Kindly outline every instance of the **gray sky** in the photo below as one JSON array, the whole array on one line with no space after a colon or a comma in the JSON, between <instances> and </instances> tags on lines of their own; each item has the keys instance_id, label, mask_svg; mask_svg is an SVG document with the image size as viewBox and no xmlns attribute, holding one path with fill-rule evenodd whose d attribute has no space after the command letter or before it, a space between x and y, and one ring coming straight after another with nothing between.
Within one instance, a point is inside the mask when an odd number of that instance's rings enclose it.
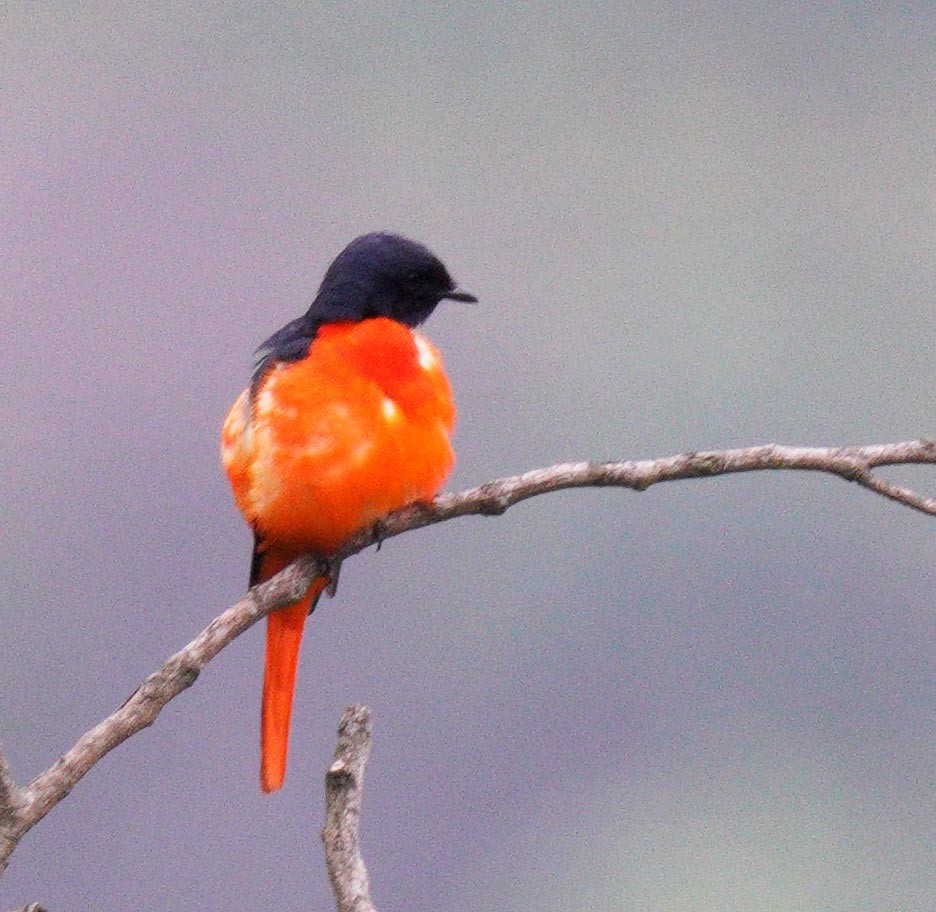
<instances>
[{"instance_id":1,"label":"gray sky","mask_svg":"<svg viewBox=\"0 0 936 912\"><path fill-rule=\"evenodd\" d=\"M328 262L357 233L387 227L429 244L482 305L440 309L426 329L443 352L461 407L453 488L564 459L662 456L681 450L760 443L853 444L933 435L936 188L936 13L931 4L278 4L112 4L5 5L0 15L0 302L6 342L0 365L1 564L0 737L19 778L32 777L131 692L140 680L244 590L250 542L218 466L219 422L248 377L253 346L305 308ZM332 907L319 846L324 775L340 710L351 701L373 706L376 735L365 808L365 847L377 901L387 909L498 910L924 909L936 894L936 640L933 521L829 478L762 474L665 486L644 494L580 491L534 500L495 520L462 520L398 539L347 564L338 598L318 610L305 640L286 788L264 799L256 783L262 631L243 636L150 729L107 757L21 845L0 888L0 907L39 901L51 909ZM893 471L892 476L932 487L932 472Z\"/></svg>"}]
</instances>

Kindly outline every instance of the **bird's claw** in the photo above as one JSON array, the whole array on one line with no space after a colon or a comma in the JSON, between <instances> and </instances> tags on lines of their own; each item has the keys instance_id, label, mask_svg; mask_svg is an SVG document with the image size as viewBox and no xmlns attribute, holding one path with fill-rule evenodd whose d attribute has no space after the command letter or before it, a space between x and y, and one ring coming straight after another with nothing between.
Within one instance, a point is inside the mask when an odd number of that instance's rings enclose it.
<instances>
[{"instance_id":1,"label":"bird's claw","mask_svg":"<svg viewBox=\"0 0 936 912\"><path fill-rule=\"evenodd\" d=\"M338 559L326 559L326 571L325 575L327 580L324 591L330 598L335 596L338 585L342 560Z\"/></svg>"},{"instance_id":2,"label":"bird's claw","mask_svg":"<svg viewBox=\"0 0 936 912\"><path fill-rule=\"evenodd\" d=\"M371 531L372 538L374 539L376 546L376 552L380 552L383 541L386 536L387 528L385 522L381 519L377 519L373 524Z\"/></svg>"}]
</instances>

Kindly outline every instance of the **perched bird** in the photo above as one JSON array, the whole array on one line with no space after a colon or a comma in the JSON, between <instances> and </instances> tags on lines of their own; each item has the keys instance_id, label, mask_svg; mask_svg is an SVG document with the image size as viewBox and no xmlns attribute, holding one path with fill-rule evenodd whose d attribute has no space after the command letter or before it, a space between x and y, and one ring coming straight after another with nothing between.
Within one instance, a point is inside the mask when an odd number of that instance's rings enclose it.
<instances>
[{"instance_id":1,"label":"perched bird","mask_svg":"<svg viewBox=\"0 0 936 912\"><path fill-rule=\"evenodd\" d=\"M371 233L353 240L330 265L309 311L272 335L257 349L251 383L232 406L222 429L222 459L237 505L255 534L249 586L266 581L303 553L333 556L349 538L399 507L433 497L448 476L455 458L448 438L456 417L450 389L438 351L415 330L443 299L475 303L476 297L458 289L442 262L424 246L390 233ZM284 780L292 700L303 625L329 580L323 577L314 581L301 601L268 615L261 726L261 787L265 793L280 788Z\"/></svg>"}]
</instances>

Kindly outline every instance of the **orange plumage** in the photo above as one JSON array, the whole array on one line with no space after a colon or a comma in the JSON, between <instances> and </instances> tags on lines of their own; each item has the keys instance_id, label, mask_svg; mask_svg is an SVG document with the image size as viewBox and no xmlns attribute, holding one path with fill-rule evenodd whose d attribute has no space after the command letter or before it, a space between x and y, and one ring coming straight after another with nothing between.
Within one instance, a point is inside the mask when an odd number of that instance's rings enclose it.
<instances>
[{"instance_id":1,"label":"orange plumage","mask_svg":"<svg viewBox=\"0 0 936 912\"><path fill-rule=\"evenodd\" d=\"M236 400L222 429L222 458L238 506L256 534L254 583L269 579L302 553L331 556L354 534L405 504L434 497L449 473L454 459L449 437L455 418L454 404L438 351L405 322L371 312L399 314L399 305L374 306L372 291L359 319L329 320L327 293L330 274L342 263L340 257L329 271L313 307L308 348L273 336L257 381ZM266 793L281 787L284 778L293 690L304 621L327 582L318 578L300 603L274 612L268 618L261 733L261 786ZM382 269L381 275L403 273L399 253L374 265L373 256L362 264L360 249L343 270L368 276ZM472 301L471 296L457 291L445 272L447 288L435 289L433 306L443 297ZM368 235L353 244L375 239L370 245L401 242L431 257L426 249L390 235ZM338 282L343 317L346 310L347 282Z\"/></svg>"}]
</instances>

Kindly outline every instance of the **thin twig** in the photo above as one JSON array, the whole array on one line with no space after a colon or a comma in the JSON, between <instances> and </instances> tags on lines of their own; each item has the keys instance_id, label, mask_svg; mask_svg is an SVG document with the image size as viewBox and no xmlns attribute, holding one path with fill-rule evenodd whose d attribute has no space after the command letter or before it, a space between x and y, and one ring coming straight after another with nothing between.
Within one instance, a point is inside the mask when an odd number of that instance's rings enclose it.
<instances>
[{"instance_id":1,"label":"thin twig","mask_svg":"<svg viewBox=\"0 0 936 912\"><path fill-rule=\"evenodd\" d=\"M344 711L338 726L338 742L333 761L326 775L326 822L322 834L328 873L335 895L339 912L377 912L370 895L369 877L360 851L359 828L365 770L371 748L371 720L369 707L353 704Z\"/></svg>"},{"instance_id":2,"label":"thin twig","mask_svg":"<svg viewBox=\"0 0 936 912\"><path fill-rule=\"evenodd\" d=\"M172 699L194 683L203 667L226 645L271 611L296 601L307 589L311 575L309 566L317 566L319 562L301 559L266 583L250 591L248 595L215 619L184 648L169 658L159 670L150 675L117 710L85 734L49 768L20 790L21 799L9 845L0 844L0 869L23 835L49 812L103 756L135 733L153 724L162 708Z\"/></svg>"},{"instance_id":3,"label":"thin twig","mask_svg":"<svg viewBox=\"0 0 936 912\"><path fill-rule=\"evenodd\" d=\"M574 487L620 487L641 491L659 482L771 469L816 471L835 475L928 515L936 515L936 500L878 478L871 471L887 465L936 464L936 442L919 440L899 443L842 448L801 448L773 444L740 449L689 453L652 460L561 464L494 481L454 494L440 494L432 503L416 504L397 511L351 539L331 563L309 556L300 559L216 618L208 627L146 680L119 709L80 738L57 762L22 789L11 789L12 777L0 772L8 798L14 794L18 808L5 829L0 822L0 875L21 837L50 811L105 754L140 730L152 724L163 706L193 683L206 664L230 642L271 611L297 600L316 576L329 573L335 563L385 539L463 515L499 515L513 505L533 496Z\"/></svg>"},{"instance_id":4,"label":"thin twig","mask_svg":"<svg viewBox=\"0 0 936 912\"><path fill-rule=\"evenodd\" d=\"M838 476L928 515L936 515L936 500L877 478L870 470L889 465L936 465L936 442L921 439L899 443L841 448L796 447L774 444L728 450L691 452L669 457L635 461L565 463L496 480L455 494L442 493L429 503L418 503L397 511L350 540L339 556L341 560L369 546L408 531L465 515L500 515L510 507L531 497L576 487L620 487L640 492L657 483L763 470L813 471Z\"/></svg>"}]
</instances>

